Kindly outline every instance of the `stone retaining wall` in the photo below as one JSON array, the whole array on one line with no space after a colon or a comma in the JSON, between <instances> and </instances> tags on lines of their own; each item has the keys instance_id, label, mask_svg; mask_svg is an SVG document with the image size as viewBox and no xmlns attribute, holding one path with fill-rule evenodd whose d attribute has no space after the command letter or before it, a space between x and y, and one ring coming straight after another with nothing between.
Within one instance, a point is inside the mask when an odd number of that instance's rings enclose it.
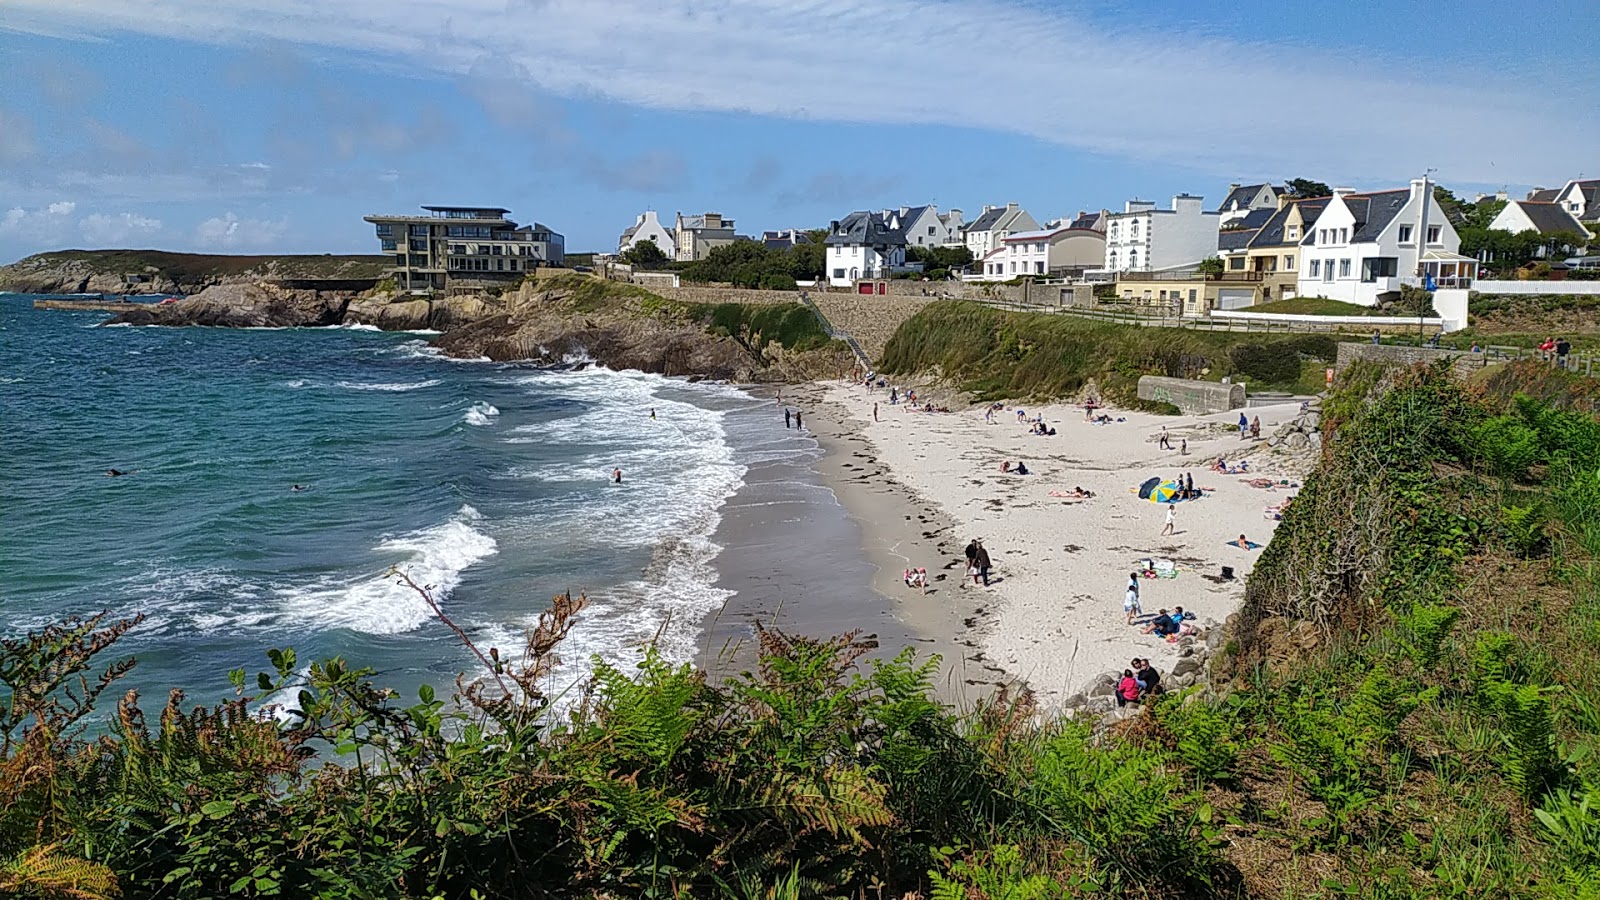
<instances>
[{"instance_id":1,"label":"stone retaining wall","mask_svg":"<svg viewBox=\"0 0 1600 900\"><path fill-rule=\"evenodd\" d=\"M736 288L699 285L686 285L675 287L662 284L640 285L652 293L665 298L682 302L710 304L730 303L751 304L801 303L798 292L790 291L755 290Z\"/></svg>"},{"instance_id":2,"label":"stone retaining wall","mask_svg":"<svg viewBox=\"0 0 1600 900\"><path fill-rule=\"evenodd\" d=\"M1146 375L1139 378L1136 395L1142 400L1173 403L1185 414L1210 414L1245 407L1245 386L1241 384L1229 384Z\"/></svg>"},{"instance_id":3,"label":"stone retaining wall","mask_svg":"<svg viewBox=\"0 0 1600 900\"><path fill-rule=\"evenodd\" d=\"M1340 372L1357 360L1365 360L1393 366L1408 366L1420 363L1432 363L1441 360L1450 360L1456 375L1464 377L1484 367L1487 363L1486 356L1465 351L1401 345L1376 345L1369 343L1342 342L1338 344L1335 368Z\"/></svg>"}]
</instances>

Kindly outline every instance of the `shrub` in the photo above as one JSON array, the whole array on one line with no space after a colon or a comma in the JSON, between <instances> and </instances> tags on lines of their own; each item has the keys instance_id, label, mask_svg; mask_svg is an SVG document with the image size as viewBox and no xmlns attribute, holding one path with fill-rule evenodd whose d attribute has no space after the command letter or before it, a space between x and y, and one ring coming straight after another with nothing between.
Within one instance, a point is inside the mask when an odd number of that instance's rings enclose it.
<instances>
[{"instance_id":1,"label":"shrub","mask_svg":"<svg viewBox=\"0 0 1600 900\"><path fill-rule=\"evenodd\" d=\"M1419 669L1431 669L1438 661L1441 655L1444 641L1460 615L1460 610L1454 607L1434 605L1418 605L1398 619L1400 641L1408 655Z\"/></svg>"},{"instance_id":2,"label":"shrub","mask_svg":"<svg viewBox=\"0 0 1600 900\"><path fill-rule=\"evenodd\" d=\"M1548 519L1544 510L1536 505L1503 507L1500 511L1500 524L1507 547L1513 550L1518 556L1526 559L1542 556L1548 548Z\"/></svg>"},{"instance_id":3,"label":"shrub","mask_svg":"<svg viewBox=\"0 0 1600 900\"><path fill-rule=\"evenodd\" d=\"M1496 416L1484 420L1471 430L1466 442L1473 455L1495 474L1508 477L1521 477L1526 475L1528 468L1543 457L1539 432L1511 416Z\"/></svg>"},{"instance_id":4,"label":"shrub","mask_svg":"<svg viewBox=\"0 0 1600 900\"><path fill-rule=\"evenodd\" d=\"M1267 345L1250 344L1234 347L1230 352L1230 359L1235 370L1253 381L1275 384L1297 381L1300 374L1301 364L1299 352L1286 342Z\"/></svg>"},{"instance_id":5,"label":"shrub","mask_svg":"<svg viewBox=\"0 0 1600 900\"><path fill-rule=\"evenodd\" d=\"M1167 694L1152 708L1155 717L1174 739L1179 757L1194 770L1198 779L1204 783L1231 780L1240 750L1238 739L1238 725L1231 706L1221 706L1201 698L1180 694Z\"/></svg>"}]
</instances>

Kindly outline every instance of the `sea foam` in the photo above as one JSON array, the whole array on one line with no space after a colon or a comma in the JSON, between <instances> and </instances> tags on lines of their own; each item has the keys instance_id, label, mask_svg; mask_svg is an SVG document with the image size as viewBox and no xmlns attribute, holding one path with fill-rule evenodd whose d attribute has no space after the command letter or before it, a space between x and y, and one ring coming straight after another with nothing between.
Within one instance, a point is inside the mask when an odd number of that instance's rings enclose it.
<instances>
[{"instance_id":1,"label":"sea foam","mask_svg":"<svg viewBox=\"0 0 1600 900\"><path fill-rule=\"evenodd\" d=\"M481 427L491 425L494 417L498 416L500 411L493 405L482 401L473 403L463 416L463 421L467 424Z\"/></svg>"},{"instance_id":2,"label":"sea foam","mask_svg":"<svg viewBox=\"0 0 1600 900\"><path fill-rule=\"evenodd\" d=\"M319 628L345 628L371 634L396 634L415 630L434 615L422 598L396 575L387 571L347 584L321 584L302 589L280 590L285 612L295 620L312 623ZM417 585L428 588L434 600L442 605L460 583L462 571L497 552L497 540L474 527L482 522L482 516L473 507L464 505L452 518L438 525L382 541L374 549L383 554L405 554L405 558L394 563L396 570L409 576Z\"/></svg>"}]
</instances>

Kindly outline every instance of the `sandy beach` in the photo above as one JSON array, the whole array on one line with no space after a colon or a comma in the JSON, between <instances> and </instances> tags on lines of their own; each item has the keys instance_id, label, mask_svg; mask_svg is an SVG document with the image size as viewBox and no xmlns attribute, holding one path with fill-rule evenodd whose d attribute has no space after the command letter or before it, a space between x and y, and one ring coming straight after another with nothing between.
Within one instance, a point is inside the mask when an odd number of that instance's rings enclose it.
<instances>
[{"instance_id":1,"label":"sandy beach","mask_svg":"<svg viewBox=\"0 0 1600 900\"><path fill-rule=\"evenodd\" d=\"M986 423L983 407L929 414L889 403L888 392L839 382L784 390L785 405L804 410L807 425L827 452L817 468L861 530L864 551L875 569L873 588L893 599L896 617L946 658L943 692L950 699L971 698L1006 680L1024 679L1046 707L1060 703L1104 671L1124 668L1132 657L1149 657L1159 670L1171 671L1177 647L1126 623L1121 601L1128 576L1145 557L1176 562L1178 577L1140 579L1143 613L1181 606L1203 623L1218 624L1236 609L1259 551L1229 545L1241 534L1265 546L1276 524L1263 510L1295 494L1303 466L1237 436L1237 411L1207 416L1164 416L1111 409L1112 424L1089 424L1080 406L1023 406L1028 417L1040 415L1058 432L1053 436L1031 435L1012 405ZM1149 477L1168 479L1188 471L1204 498L1177 504L1174 534L1162 537L1167 506L1138 498L1135 488ZM965 575L963 549L972 538L982 538L994 564L989 587L975 586ZM1262 439L1300 411L1298 403L1249 408L1262 421ZM1208 469L1219 455L1232 460L1242 454L1251 462L1249 476L1222 475ZM907 566L925 566L933 582L926 597L901 581ZM1078 502L1050 495L1079 487L1094 494ZM1000 472L1003 461L1027 463L1028 476ZM1293 486L1251 487L1250 478L1286 479ZM1174 449L1157 446L1163 424ZM1221 578L1222 566L1232 566L1234 579ZM1177 449L1187 439L1188 455Z\"/></svg>"}]
</instances>

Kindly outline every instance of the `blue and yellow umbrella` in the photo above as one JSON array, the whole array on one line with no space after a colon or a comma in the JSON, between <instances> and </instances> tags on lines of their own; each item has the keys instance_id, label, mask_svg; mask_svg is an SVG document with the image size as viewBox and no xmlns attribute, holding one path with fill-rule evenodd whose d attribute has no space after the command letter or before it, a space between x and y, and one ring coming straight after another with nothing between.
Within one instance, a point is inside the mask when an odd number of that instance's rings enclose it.
<instances>
[{"instance_id":1,"label":"blue and yellow umbrella","mask_svg":"<svg viewBox=\"0 0 1600 900\"><path fill-rule=\"evenodd\" d=\"M1176 503L1181 499L1181 489L1176 483L1171 481L1161 483L1151 488L1147 499L1155 503Z\"/></svg>"}]
</instances>

